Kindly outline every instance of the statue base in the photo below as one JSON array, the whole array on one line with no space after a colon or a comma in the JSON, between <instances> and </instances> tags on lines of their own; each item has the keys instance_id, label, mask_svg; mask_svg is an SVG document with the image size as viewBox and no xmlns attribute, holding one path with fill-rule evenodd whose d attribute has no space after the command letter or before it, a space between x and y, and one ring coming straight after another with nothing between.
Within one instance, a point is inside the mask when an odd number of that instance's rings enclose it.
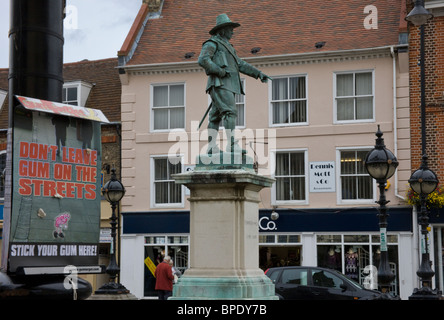
<instances>
[{"instance_id":1,"label":"statue base","mask_svg":"<svg viewBox=\"0 0 444 320\"><path fill-rule=\"evenodd\" d=\"M232 165L239 166L240 170L203 170L207 167L196 165L196 171L173 175L176 182L187 186L190 190L190 267L174 286L172 300L217 299L277 299L273 283L258 266L259 260L258 233L258 205L260 201L259 191L265 187L270 187L274 180L254 173L242 166L247 164L224 164L216 164L226 168Z\"/></svg>"},{"instance_id":2,"label":"statue base","mask_svg":"<svg viewBox=\"0 0 444 320\"><path fill-rule=\"evenodd\" d=\"M241 152L220 152L213 154L204 154L197 156L196 166L195 170L200 171L228 170L235 170L242 169L250 172L254 172L253 166L254 162L252 158Z\"/></svg>"}]
</instances>

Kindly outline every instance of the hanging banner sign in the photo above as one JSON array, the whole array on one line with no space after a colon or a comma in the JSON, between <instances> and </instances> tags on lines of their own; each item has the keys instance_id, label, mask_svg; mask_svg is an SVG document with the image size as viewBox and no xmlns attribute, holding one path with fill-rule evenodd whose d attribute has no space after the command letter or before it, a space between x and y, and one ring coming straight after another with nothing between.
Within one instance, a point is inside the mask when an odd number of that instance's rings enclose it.
<instances>
[{"instance_id":1,"label":"hanging banner sign","mask_svg":"<svg viewBox=\"0 0 444 320\"><path fill-rule=\"evenodd\" d=\"M100 122L108 122L102 111L24 97L16 96L21 106L15 106L12 149L12 197L10 215L10 227L8 235L8 272L14 273L24 269L44 267L50 268L69 265L82 266L98 264L98 248L100 235L101 139L101 131Z\"/></svg>"}]
</instances>

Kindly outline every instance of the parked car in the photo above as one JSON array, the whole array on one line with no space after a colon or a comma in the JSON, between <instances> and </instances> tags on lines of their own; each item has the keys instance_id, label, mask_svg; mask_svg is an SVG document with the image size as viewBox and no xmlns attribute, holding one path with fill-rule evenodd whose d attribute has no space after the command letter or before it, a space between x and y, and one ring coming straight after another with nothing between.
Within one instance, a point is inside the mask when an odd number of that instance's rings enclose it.
<instances>
[{"instance_id":1,"label":"parked car","mask_svg":"<svg viewBox=\"0 0 444 320\"><path fill-rule=\"evenodd\" d=\"M279 299L290 300L347 300L370 299L375 298L381 294L379 291L366 289L354 281L348 278L341 273L335 270L320 267L300 266L294 266L290 267L282 267L270 268L266 270L265 274L272 280L275 285L275 291Z\"/></svg>"}]
</instances>

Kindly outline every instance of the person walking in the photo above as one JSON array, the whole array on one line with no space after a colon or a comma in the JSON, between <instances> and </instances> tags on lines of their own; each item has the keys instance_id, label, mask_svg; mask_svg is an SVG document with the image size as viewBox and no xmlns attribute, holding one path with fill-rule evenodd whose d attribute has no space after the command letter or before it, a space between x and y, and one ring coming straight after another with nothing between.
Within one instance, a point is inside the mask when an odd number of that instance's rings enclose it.
<instances>
[{"instance_id":1,"label":"person walking","mask_svg":"<svg viewBox=\"0 0 444 320\"><path fill-rule=\"evenodd\" d=\"M171 259L170 256L165 256L162 262L157 265L155 272L156 282L155 289L158 293L159 300L166 300L172 295L173 285L174 276L170 264Z\"/></svg>"}]
</instances>

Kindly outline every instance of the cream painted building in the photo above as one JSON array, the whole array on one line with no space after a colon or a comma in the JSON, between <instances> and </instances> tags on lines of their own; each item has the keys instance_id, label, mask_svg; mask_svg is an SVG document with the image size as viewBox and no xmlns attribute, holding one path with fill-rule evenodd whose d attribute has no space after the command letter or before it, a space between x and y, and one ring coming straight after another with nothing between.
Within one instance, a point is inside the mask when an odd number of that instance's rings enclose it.
<instances>
[{"instance_id":1,"label":"cream painted building","mask_svg":"<svg viewBox=\"0 0 444 320\"><path fill-rule=\"evenodd\" d=\"M202 42L209 37L207 31L214 25L217 14L227 12L233 21L239 21L241 27L236 29L232 42L240 57L274 79L266 84L245 75L241 76L246 95L237 97L238 119L237 136L250 156L258 162L258 173L277 179L272 188L262 190L258 221L260 266L264 268L280 265L314 265L335 268L361 283L366 282L365 266L378 265L379 231L376 200L379 196L375 183L362 167L365 154L374 147L378 125L384 134L385 144L398 158L400 165L387 186L390 212L388 231L390 265L396 277L391 290L406 300L416 285L417 256L416 223L404 197L411 171L410 154L408 48L403 39L403 25L399 23L404 2L398 0L399 8L387 8L384 1L380 1L372 23L378 26L372 29L365 26L367 16L362 5L357 5L355 14L347 26L340 21L327 23L327 18L289 37L288 43L272 45L281 21L299 21L309 11L324 14L312 1L303 8L292 11L290 7L281 18L270 19L278 8L264 6L267 29L248 14L237 13L249 6L255 7L254 1L227 1L223 4L213 1L211 9L202 8L191 1L182 1L180 6L172 1L145 1L119 54L119 67L122 86L122 181L127 191L122 203L123 226L122 237L121 282L139 298L155 297L153 268L166 252L172 256L176 267L183 272L189 265L189 206L186 187L175 185L171 175L193 169L197 155L206 151L207 136L205 119L201 129L196 129L211 101L205 90L207 76L197 62ZM316 28L327 31L320 35ZM289 7L298 6L291 0ZM225 136L222 127L219 137ZM253 41L248 34L257 36Z\"/></svg>"}]
</instances>

